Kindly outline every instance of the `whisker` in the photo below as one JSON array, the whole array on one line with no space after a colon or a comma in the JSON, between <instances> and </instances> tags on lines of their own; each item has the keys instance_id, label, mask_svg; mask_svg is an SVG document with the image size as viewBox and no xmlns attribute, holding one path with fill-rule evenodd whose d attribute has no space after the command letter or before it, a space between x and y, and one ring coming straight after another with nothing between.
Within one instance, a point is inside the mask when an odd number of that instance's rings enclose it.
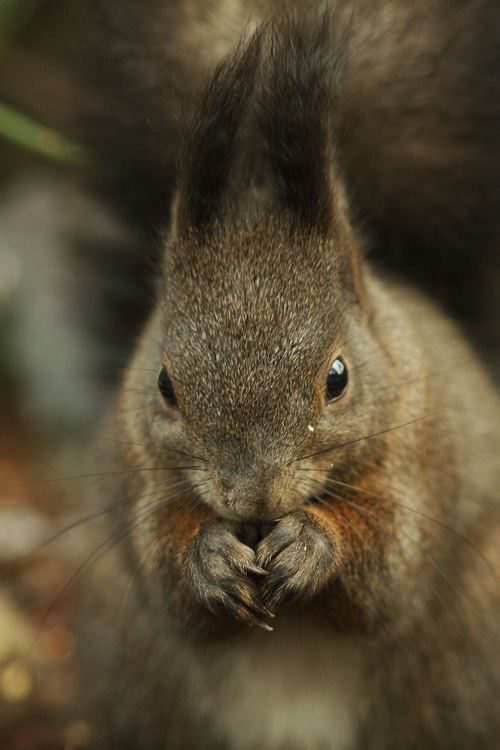
<instances>
[{"instance_id":1,"label":"whisker","mask_svg":"<svg viewBox=\"0 0 500 750\"><path fill-rule=\"evenodd\" d=\"M450 411L455 411L452 407L431 413L380 431L372 434L334 445L307 455L294 459L287 464L288 465L328 452L335 450L366 440L385 434L389 433L401 428L415 423L441 414Z\"/></svg>"},{"instance_id":2,"label":"whisker","mask_svg":"<svg viewBox=\"0 0 500 750\"><path fill-rule=\"evenodd\" d=\"M493 570L493 565L491 561L482 551L473 545L471 541L448 525L442 521L425 513L386 496L378 494L332 478L325 477L324 481L328 484L332 484L345 487L378 499L385 501L402 508L422 517L427 520L434 523L448 532L467 545L482 558L491 570ZM386 485L380 485L390 490L394 488L392 488ZM412 498L405 493L407 498Z\"/></svg>"},{"instance_id":3,"label":"whisker","mask_svg":"<svg viewBox=\"0 0 500 750\"><path fill-rule=\"evenodd\" d=\"M337 516L353 531L363 544L369 551L377 564L380 571L383 572L383 565L379 555L370 543L365 539L361 533L345 516L339 509L335 508L323 498L319 495L314 494L310 495L318 502L326 507ZM385 622L379 606L374 594L368 586L367 591L370 593L374 611L378 616L379 620L392 638L401 645L406 648L399 638Z\"/></svg>"},{"instance_id":4,"label":"whisker","mask_svg":"<svg viewBox=\"0 0 500 750\"><path fill-rule=\"evenodd\" d=\"M386 394L393 392L399 393L399 389L406 386L426 380L431 376L438 376L452 372L461 368L474 361L472 357L454 361L445 367L433 370L432 372L425 372L420 375L405 380L397 379L396 381L379 387L378 392ZM382 361L391 357L393 355L386 355L381 357L375 358L347 368L349 375L356 370L363 368L364 366ZM320 391L321 395L325 395L327 391L327 386L325 382Z\"/></svg>"},{"instance_id":5,"label":"whisker","mask_svg":"<svg viewBox=\"0 0 500 750\"><path fill-rule=\"evenodd\" d=\"M401 528L398 529L394 523L390 522L393 529L390 533L393 538L398 539L396 532L397 530L414 545L421 555L423 555L448 584L454 592L458 594L460 598L465 599L463 592L459 591L449 579L439 565L421 547L417 541ZM353 502L346 497L345 493L339 494L325 491L326 494L357 509L365 515L372 518L375 523L382 528L387 531L386 526L378 520L379 515L358 504ZM420 572L434 592L445 609L456 624L461 624L451 611L429 578L421 568ZM479 613L468 603L475 615L480 618Z\"/></svg>"},{"instance_id":6,"label":"whisker","mask_svg":"<svg viewBox=\"0 0 500 750\"><path fill-rule=\"evenodd\" d=\"M154 396L159 394L159 390L155 389L136 388L128 387L126 388L121 386L120 391L122 393L126 392L131 393L138 393L146 395L150 395ZM109 389L110 392L114 392L115 389ZM106 395L105 391L103 395Z\"/></svg>"},{"instance_id":7,"label":"whisker","mask_svg":"<svg viewBox=\"0 0 500 750\"><path fill-rule=\"evenodd\" d=\"M372 610L378 617L378 621L386 631L393 641L406 652L409 654L411 653L410 649L401 637L395 633L385 620L375 596L371 589L367 587L366 591L371 595L372 606ZM314 495L315 499L340 517L357 535L364 544L373 554L380 570L384 570L379 556L359 532L338 509L336 509L329 503L318 495ZM391 591L390 594L392 599L395 599L396 593Z\"/></svg>"},{"instance_id":8,"label":"whisker","mask_svg":"<svg viewBox=\"0 0 500 750\"><path fill-rule=\"evenodd\" d=\"M175 470L177 471L186 470L207 471L207 468L198 466L195 464L191 464L193 465L181 466L174 465L170 466L152 467L138 468L116 472L118 474L122 473L126 473L148 471L170 471ZM105 476L96 479L80 488L81 491L103 480L107 477Z\"/></svg>"},{"instance_id":9,"label":"whisker","mask_svg":"<svg viewBox=\"0 0 500 750\"><path fill-rule=\"evenodd\" d=\"M146 555L149 550L145 550L136 560L137 565L130 573L128 582L124 590L120 601L119 608L121 611L125 608L126 599L130 594L131 589L134 582L138 577L143 567L146 557ZM200 501L198 497L194 496L186 505L186 511L180 522L186 518L198 505ZM177 516L180 510L176 513L175 513L171 520ZM172 531L174 527L169 526L167 530ZM201 484L197 488L199 491Z\"/></svg>"},{"instance_id":10,"label":"whisker","mask_svg":"<svg viewBox=\"0 0 500 750\"><path fill-rule=\"evenodd\" d=\"M310 496L327 507L334 513L342 518L342 519L349 527L360 539L364 545L368 548L382 569L382 564L380 558L378 554L362 535L360 531L354 527L344 515L337 509L332 506L319 495L314 493ZM302 483L307 487L303 479Z\"/></svg>"},{"instance_id":11,"label":"whisker","mask_svg":"<svg viewBox=\"0 0 500 750\"><path fill-rule=\"evenodd\" d=\"M382 564L379 556L372 546L363 536L357 528L352 524L349 521L341 512L326 501L320 496L316 494L313 494L312 497L322 504L329 508L330 510L338 516L340 516L343 521L358 537L371 553L374 558L378 564L380 568L382 568Z\"/></svg>"},{"instance_id":12,"label":"whisker","mask_svg":"<svg viewBox=\"0 0 500 750\"><path fill-rule=\"evenodd\" d=\"M157 508L170 502L185 492L185 488L172 496L168 497L154 503L149 503L136 514L133 519L123 519L112 526L106 538L95 547L75 569L58 592L44 615L35 635L33 643L26 659L28 659L37 643L44 626L55 607L69 588L94 559L94 562L98 561L101 557L95 558L102 551L107 552L106 547L112 542L109 550L127 536L134 527Z\"/></svg>"},{"instance_id":13,"label":"whisker","mask_svg":"<svg viewBox=\"0 0 500 750\"><path fill-rule=\"evenodd\" d=\"M91 438L120 444L139 446L162 451L173 453L184 456L207 463L207 459L187 452L169 448L136 442L119 440L119 439L93 435L90 435Z\"/></svg>"},{"instance_id":14,"label":"whisker","mask_svg":"<svg viewBox=\"0 0 500 750\"><path fill-rule=\"evenodd\" d=\"M156 467L139 467L128 469L112 471L100 472L49 479L38 480L30 482L4 484L0 483L0 487L12 488L19 487L24 487L56 483L75 480L93 478L97 482L107 477L121 475L130 473L152 471L187 470L207 471L205 467L199 467L194 464L193 465L181 466L176 465ZM84 485L81 489L91 486L95 482L91 482L87 485Z\"/></svg>"},{"instance_id":15,"label":"whisker","mask_svg":"<svg viewBox=\"0 0 500 750\"><path fill-rule=\"evenodd\" d=\"M333 354L334 355L343 347L349 343L363 336L369 335L379 330L400 330L405 331L409 330L409 326L376 326L378 327L368 329L359 333L354 335L337 346Z\"/></svg>"},{"instance_id":16,"label":"whisker","mask_svg":"<svg viewBox=\"0 0 500 750\"><path fill-rule=\"evenodd\" d=\"M133 498L145 490L142 488L133 492L126 494L111 503L76 520L64 528L57 531L50 537L42 542L38 549L42 549L55 541L64 534L78 527L83 524L95 519L111 511L115 508L133 502ZM154 489L149 494L160 489L173 488L184 484L189 485L191 481L186 478L179 482L170 481L172 482L154 484Z\"/></svg>"},{"instance_id":17,"label":"whisker","mask_svg":"<svg viewBox=\"0 0 500 750\"><path fill-rule=\"evenodd\" d=\"M125 366L125 367L109 369L105 370L102 374L110 374L121 373L130 371L149 372L158 374L161 368L155 369L151 368L133 367Z\"/></svg>"}]
</instances>

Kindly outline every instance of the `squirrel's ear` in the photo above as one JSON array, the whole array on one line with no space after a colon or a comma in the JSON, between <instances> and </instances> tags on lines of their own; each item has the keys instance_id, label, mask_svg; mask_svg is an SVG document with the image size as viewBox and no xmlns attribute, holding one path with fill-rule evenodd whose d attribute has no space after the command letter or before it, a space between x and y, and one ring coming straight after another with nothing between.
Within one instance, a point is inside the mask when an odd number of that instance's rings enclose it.
<instances>
[{"instance_id":1,"label":"squirrel's ear","mask_svg":"<svg viewBox=\"0 0 500 750\"><path fill-rule=\"evenodd\" d=\"M271 29L270 43L266 48L255 96L257 120L263 139L265 153L274 175L276 192L280 205L307 227L328 233L334 218L334 194L332 174L334 163L334 110L345 41L335 39L332 14L326 13L306 31L290 20L283 22Z\"/></svg>"},{"instance_id":2,"label":"squirrel's ear","mask_svg":"<svg viewBox=\"0 0 500 750\"><path fill-rule=\"evenodd\" d=\"M307 28L290 18L259 27L246 45L238 48L217 69L208 88L201 95L195 115L184 131L184 145L180 162L178 192L174 212L174 225L178 234L206 233L221 213L231 170L234 164L238 130L244 118L254 123L265 161L271 172L271 190L281 209L307 229L329 233L335 218L335 192L333 183L335 131L335 103L345 42L336 38L334 20L331 13L326 13Z\"/></svg>"},{"instance_id":3,"label":"squirrel's ear","mask_svg":"<svg viewBox=\"0 0 500 750\"><path fill-rule=\"evenodd\" d=\"M180 163L177 200L175 210L175 227L180 234L191 232L204 233L215 219L228 178L233 158L237 131L245 112L245 107L253 89L259 58L263 28L260 27L245 46L241 45L217 67L210 84L201 94L194 117L184 128L183 147Z\"/></svg>"}]
</instances>

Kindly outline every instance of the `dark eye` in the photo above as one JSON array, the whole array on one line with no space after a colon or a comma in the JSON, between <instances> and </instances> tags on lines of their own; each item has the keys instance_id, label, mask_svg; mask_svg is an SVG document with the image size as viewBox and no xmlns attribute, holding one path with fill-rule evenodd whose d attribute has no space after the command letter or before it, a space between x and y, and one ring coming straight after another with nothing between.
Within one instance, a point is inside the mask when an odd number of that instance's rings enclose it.
<instances>
[{"instance_id":1,"label":"dark eye","mask_svg":"<svg viewBox=\"0 0 500 750\"><path fill-rule=\"evenodd\" d=\"M176 406L177 402L175 394L172 383L165 367L163 367L159 374L158 381L158 386L161 393L165 400L169 402L172 406Z\"/></svg>"},{"instance_id":2,"label":"dark eye","mask_svg":"<svg viewBox=\"0 0 500 750\"><path fill-rule=\"evenodd\" d=\"M346 366L341 358L336 358L331 366L327 377L326 394L327 401L331 402L338 399L344 392L346 388L348 380L348 374Z\"/></svg>"}]
</instances>

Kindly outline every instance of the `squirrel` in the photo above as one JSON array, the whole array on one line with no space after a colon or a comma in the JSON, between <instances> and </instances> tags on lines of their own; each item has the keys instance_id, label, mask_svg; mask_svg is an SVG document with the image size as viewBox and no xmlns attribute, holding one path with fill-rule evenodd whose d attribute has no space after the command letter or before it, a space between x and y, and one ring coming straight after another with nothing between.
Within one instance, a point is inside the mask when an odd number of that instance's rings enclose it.
<instances>
[{"instance_id":1,"label":"squirrel","mask_svg":"<svg viewBox=\"0 0 500 750\"><path fill-rule=\"evenodd\" d=\"M75 249L81 297L92 301L82 311L82 318L100 345L99 357L109 385L117 384L111 374L124 366L152 308L160 258L158 233L170 225L170 209L177 185L178 157L182 147L182 122L193 115L198 91L207 85L218 61L247 33L274 13L278 18L286 11L300 18L331 9L339 35L349 36L336 103L337 156L346 178L352 219L369 237L367 252L376 265L430 292L459 322L484 356L497 345L493 331L500 309L498 296L500 215L499 56L500 14L495 0L328 0L274 0L166 2L162 0L94 0L75 4L79 30L86 29L82 53L77 53L75 76L81 84L81 114L71 134L95 155L87 178L100 200L117 216L127 241L86 245Z\"/></svg>"},{"instance_id":2,"label":"squirrel","mask_svg":"<svg viewBox=\"0 0 500 750\"><path fill-rule=\"evenodd\" d=\"M458 257L463 240L480 225L485 251L494 222L495 180L475 147L494 132L493 117L482 123L476 107L496 74L489 34L499 16L488 2L341 2L320 12L313 2L295 9L264 3L131 3L94 3L101 44L114 23L122 43L100 49L108 59L103 88L122 70L122 84L110 98L128 103L114 111L115 127L89 129L88 140L107 162L104 191L123 208L139 236L158 247L158 271L150 286L151 298L124 375L103 423L95 463L103 472L89 499L97 525L82 612L79 647L84 689L98 730L98 748L229 750L383 750L492 749L500 746L500 398L458 326L427 295L370 259L367 246L381 242L393 224L393 242L428 259L442 242ZM186 120L177 133L175 101L158 95L170 80L181 88L188 75L203 84L201 94L186 104ZM484 51L473 76L467 64L478 55L479 28L484 34ZM177 66L156 77L150 63L160 70L176 54ZM498 149L491 139L491 170Z\"/></svg>"}]
</instances>

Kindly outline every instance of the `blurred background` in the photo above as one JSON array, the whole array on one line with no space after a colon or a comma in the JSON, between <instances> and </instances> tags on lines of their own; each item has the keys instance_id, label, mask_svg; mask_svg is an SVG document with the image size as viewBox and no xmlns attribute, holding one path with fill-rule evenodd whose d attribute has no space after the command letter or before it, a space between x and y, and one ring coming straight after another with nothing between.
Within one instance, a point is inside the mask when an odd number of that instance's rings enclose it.
<instances>
[{"instance_id":1,"label":"blurred background","mask_svg":"<svg viewBox=\"0 0 500 750\"><path fill-rule=\"evenodd\" d=\"M82 270L72 259L72 248L81 243L115 242L119 231L79 186L88 155L68 137L74 112L85 95L72 72L78 64L82 32L67 0L0 0L0 750L76 750L91 747L91 730L79 712L72 662L75 639L73 606L86 553L78 534L70 530L46 542L80 518L75 501L79 490L95 478L82 476L86 443L107 395L105 372L107 363L82 325L75 296L82 287ZM488 272L480 302L481 315L463 320L495 378L500 383L500 262ZM98 319L102 313L90 288L86 306L95 305L94 317Z\"/></svg>"},{"instance_id":2,"label":"blurred background","mask_svg":"<svg viewBox=\"0 0 500 750\"><path fill-rule=\"evenodd\" d=\"M73 684L71 659L74 645L72 606L79 581L67 582L86 554L78 546L78 536L70 533L47 545L45 541L76 517L72 499L85 480L51 481L80 474L81 447L98 407L99 396L91 381L92 349L76 331L75 310L71 305L72 280L67 261L68 246L80 235L88 236L103 221L78 189L79 169L86 155L66 136L79 95L72 74L82 36L65 0L0 0L0 749L5 750L70 750L89 746L89 728L78 714L78 703Z\"/></svg>"}]
</instances>

